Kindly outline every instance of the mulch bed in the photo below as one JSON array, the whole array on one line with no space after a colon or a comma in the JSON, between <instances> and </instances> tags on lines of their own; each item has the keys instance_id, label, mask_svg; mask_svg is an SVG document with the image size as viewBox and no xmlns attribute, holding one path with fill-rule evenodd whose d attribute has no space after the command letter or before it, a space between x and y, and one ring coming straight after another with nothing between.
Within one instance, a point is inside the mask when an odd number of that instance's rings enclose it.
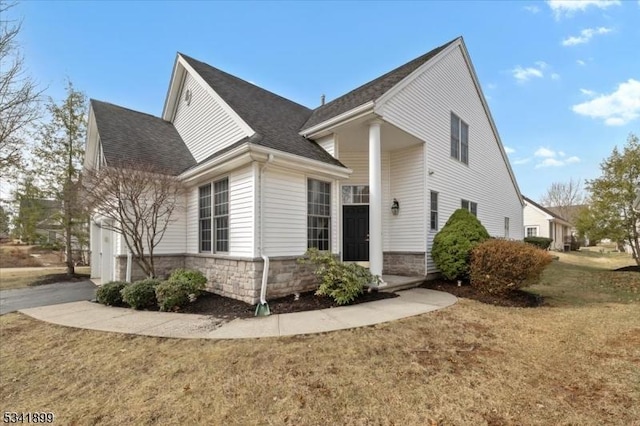
<instances>
[{"instance_id":1,"label":"mulch bed","mask_svg":"<svg viewBox=\"0 0 640 426\"><path fill-rule=\"evenodd\" d=\"M442 291L450 293L460 298L466 298L475 300L483 303L508 307L520 307L529 308L542 306L544 303L542 296L521 290L515 290L503 295L490 295L481 293L473 287L467 282L463 282L459 288L456 281L434 280L432 281L426 281L419 287Z\"/></svg>"},{"instance_id":2,"label":"mulch bed","mask_svg":"<svg viewBox=\"0 0 640 426\"><path fill-rule=\"evenodd\" d=\"M185 308L179 312L206 315L212 315L223 319L248 318L253 317L255 313L256 305L251 305L241 301L217 295L209 292L205 292L194 302L185 307ZM331 298L322 296L316 296L313 291L301 293L299 299L295 300L293 295L267 301L271 314L276 314L291 313L337 307L338 306ZM372 291L364 293L353 302L352 305L390 298L398 297L397 294Z\"/></svg>"},{"instance_id":3,"label":"mulch bed","mask_svg":"<svg viewBox=\"0 0 640 426\"><path fill-rule=\"evenodd\" d=\"M84 281L90 278L90 274L74 274L70 276L65 273L59 274L51 274L43 276L39 278L33 282L28 285L31 286L38 286L50 284L54 284L60 282L75 282Z\"/></svg>"}]
</instances>

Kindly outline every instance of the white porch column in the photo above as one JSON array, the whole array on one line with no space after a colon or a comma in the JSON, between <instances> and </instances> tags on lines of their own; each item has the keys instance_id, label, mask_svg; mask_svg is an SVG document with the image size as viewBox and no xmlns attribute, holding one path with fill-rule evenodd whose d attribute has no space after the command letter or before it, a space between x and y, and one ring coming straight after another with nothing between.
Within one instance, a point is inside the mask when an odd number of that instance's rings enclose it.
<instances>
[{"instance_id":1,"label":"white porch column","mask_svg":"<svg viewBox=\"0 0 640 426\"><path fill-rule=\"evenodd\" d=\"M382 276L383 262L382 233L382 183L381 160L381 127L382 121L375 120L369 123L369 254L370 272L374 275Z\"/></svg>"}]
</instances>

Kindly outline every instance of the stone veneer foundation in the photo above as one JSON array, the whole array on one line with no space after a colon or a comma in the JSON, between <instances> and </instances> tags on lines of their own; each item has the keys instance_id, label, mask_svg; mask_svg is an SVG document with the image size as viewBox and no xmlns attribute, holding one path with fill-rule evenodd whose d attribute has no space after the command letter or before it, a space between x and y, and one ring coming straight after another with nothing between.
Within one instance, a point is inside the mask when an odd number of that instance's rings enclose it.
<instances>
[{"instance_id":1,"label":"stone veneer foundation","mask_svg":"<svg viewBox=\"0 0 640 426\"><path fill-rule=\"evenodd\" d=\"M383 274L407 276L426 276L426 271L425 252L383 252Z\"/></svg>"},{"instance_id":2,"label":"stone veneer foundation","mask_svg":"<svg viewBox=\"0 0 640 426\"><path fill-rule=\"evenodd\" d=\"M263 266L263 260L261 259L205 254L176 254L174 255L155 255L155 260L157 275L161 278L166 278L172 270L180 268L196 269L204 273L208 280L207 290L220 295L240 300L252 304L258 303L260 294ZM311 265L302 265L297 262L298 256L270 257L270 262L267 292L267 300L316 289L318 284ZM385 252L383 256L383 273L392 275L415 276L425 276L425 252ZM116 261L116 280L124 280L126 276L127 256L117 256ZM137 264L132 261L132 280L144 279L145 275Z\"/></svg>"}]
</instances>

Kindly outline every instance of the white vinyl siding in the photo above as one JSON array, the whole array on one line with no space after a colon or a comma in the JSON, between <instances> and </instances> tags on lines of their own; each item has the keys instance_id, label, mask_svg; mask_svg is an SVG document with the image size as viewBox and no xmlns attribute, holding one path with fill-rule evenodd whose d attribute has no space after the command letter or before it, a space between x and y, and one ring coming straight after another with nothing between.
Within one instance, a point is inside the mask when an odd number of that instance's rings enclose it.
<instances>
[{"instance_id":1,"label":"white vinyl siding","mask_svg":"<svg viewBox=\"0 0 640 426\"><path fill-rule=\"evenodd\" d=\"M424 165L423 144L400 150L390 152L390 200L383 204L383 209L391 213L391 205L394 198L398 200L400 205L399 213L396 217L390 213L387 220L382 226L388 225L389 251L424 252L425 244L425 227L427 215L425 211Z\"/></svg>"},{"instance_id":2,"label":"white vinyl siding","mask_svg":"<svg viewBox=\"0 0 640 426\"><path fill-rule=\"evenodd\" d=\"M255 212L254 199L254 169L251 167L247 167L233 172L229 175L229 254L236 256L253 257L254 251L254 216Z\"/></svg>"},{"instance_id":3,"label":"white vinyl siding","mask_svg":"<svg viewBox=\"0 0 640 426\"><path fill-rule=\"evenodd\" d=\"M506 161L493 130L461 48L455 47L379 108L384 120L426 142L426 154L427 190L437 191L439 195L439 219L443 225L455 210L460 208L460 199L474 200L479 206L478 218L492 236L502 236L504 232L504 216L509 217L511 222L511 238L523 239L522 205L516 188L511 179ZM469 125L469 165L451 159L451 111L453 111ZM430 250L435 233L430 232L426 249ZM428 272L435 272L434 265L428 255Z\"/></svg>"},{"instance_id":4,"label":"white vinyl siding","mask_svg":"<svg viewBox=\"0 0 640 426\"><path fill-rule=\"evenodd\" d=\"M187 72L182 90L178 98L176 112L173 122L175 127L194 157L196 161L200 162L214 153L248 136L244 128L239 125L231 115L226 112L222 105L207 92L191 75ZM187 104L184 94L187 89L191 91L191 103Z\"/></svg>"},{"instance_id":5,"label":"white vinyl siding","mask_svg":"<svg viewBox=\"0 0 640 426\"><path fill-rule=\"evenodd\" d=\"M268 169L263 176L263 195L264 211L262 219L263 223L264 248L267 256L282 256L301 255L307 250L307 181L304 175L297 173L290 173L274 167Z\"/></svg>"},{"instance_id":6,"label":"white vinyl siding","mask_svg":"<svg viewBox=\"0 0 640 426\"><path fill-rule=\"evenodd\" d=\"M181 197L178 201L172 214L170 222L161 241L154 250L154 254L180 254L185 253L186 249L186 201L184 197ZM126 250L126 244L123 240L124 249Z\"/></svg>"},{"instance_id":7,"label":"white vinyl siding","mask_svg":"<svg viewBox=\"0 0 640 426\"><path fill-rule=\"evenodd\" d=\"M254 224L255 204L253 167L246 167L232 172L226 175L213 179L209 183L216 181L228 175L229 189L229 252L223 253L231 256L248 257L254 257L254 242L255 228ZM199 253L199 237L198 232L199 228L198 215L198 187L206 183L204 182L188 190L187 202L186 241L186 252L192 254Z\"/></svg>"},{"instance_id":8,"label":"white vinyl siding","mask_svg":"<svg viewBox=\"0 0 640 426\"><path fill-rule=\"evenodd\" d=\"M317 139L316 142L326 151L330 154L335 157L336 149L335 151L335 147L334 134Z\"/></svg>"}]
</instances>

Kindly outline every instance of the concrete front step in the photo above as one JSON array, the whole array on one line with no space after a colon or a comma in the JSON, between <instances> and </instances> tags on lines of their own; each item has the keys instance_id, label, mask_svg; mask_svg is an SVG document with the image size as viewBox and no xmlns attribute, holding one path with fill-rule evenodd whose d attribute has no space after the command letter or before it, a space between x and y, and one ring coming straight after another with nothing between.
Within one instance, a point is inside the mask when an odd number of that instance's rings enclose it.
<instances>
[{"instance_id":1,"label":"concrete front step","mask_svg":"<svg viewBox=\"0 0 640 426\"><path fill-rule=\"evenodd\" d=\"M411 276L383 275L382 279L386 285L380 286L368 286L378 290L382 292L394 292L413 288L417 287L425 281L425 277L415 276Z\"/></svg>"}]
</instances>

